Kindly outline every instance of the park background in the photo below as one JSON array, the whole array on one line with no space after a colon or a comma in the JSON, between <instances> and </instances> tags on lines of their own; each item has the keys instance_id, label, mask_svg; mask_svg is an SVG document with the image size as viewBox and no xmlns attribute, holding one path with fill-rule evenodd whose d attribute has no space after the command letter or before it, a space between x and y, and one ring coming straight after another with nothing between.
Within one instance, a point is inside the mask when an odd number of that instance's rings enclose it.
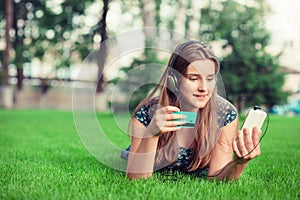
<instances>
[{"instance_id":1,"label":"park background","mask_svg":"<svg viewBox=\"0 0 300 200\"><path fill-rule=\"evenodd\" d=\"M299 133L300 77L300 5L297 0L280 1L270 0L229 0L181 1L169 0L164 1L134 0L130 1L116 0L109 1L91 0L86 1L74 0L6 0L0 2L0 109L1 168L0 182L2 199L58 199L72 198L85 199L101 198L104 194L108 199L147 198L164 198L169 199L189 196L193 199L199 199L201 193L203 198L222 199L262 198L267 199L299 199ZM73 88L80 85L82 93L76 93L84 105L91 102L84 97L92 84L95 91L95 105L91 105L97 112L97 117L113 143L122 148L129 144L128 138L115 122L113 114L120 112L121 121L127 122L127 116L122 116L123 112L134 107L152 88L154 84L144 84L129 97L126 91L142 83L149 83L158 76L162 69L147 73L147 63L166 65L169 54L145 48L127 56L121 57L114 63L112 73L105 74L106 60L110 60L109 48L104 41L110 40L127 31L141 30L147 40L143 41L144 46L155 45L160 33L147 32L147 27L157 27L173 31L187 38L204 41L212 47L221 64L221 72L228 98L238 109L242 113L253 105L260 105L272 112L269 132L274 134L266 136L264 147L265 157L259 158L246 171L240 182L228 184L209 183L178 175L177 180L161 180L157 177L147 182L128 183L124 176L95 160L85 149L75 128L72 110ZM170 44L169 48L180 42L174 35L170 34L165 40ZM89 67L90 76L80 79L80 71L83 66ZM91 52L101 53L103 59L98 60L94 55L89 59ZM117 97L111 95L117 90L120 95Z\"/></svg>"},{"instance_id":2,"label":"park background","mask_svg":"<svg viewBox=\"0 0 300 200\"><path fill-rule=\"evenodd\" d=\"M287 103L295 103L299 100L300 82L300 56L299 52L300 46L299 13L298 15L299 3L291 0L287 3L270 1L200 1L149 1L89 1L13 1L9 23L5 23L5 0L0 5L1 26L0 39L1 73L0 106L6 108L35 108L72 109L72 90L76 81L82 81L78 74L90 52L98 48L100 42L116 37L120 33L134 29L141 29L145 27L157 27L169 29L190 39L201 40L212 46L215 53L220 60L222 77L226 88L227 98L241 110L253 104L266 106L269 110L275 105L283 105ZM119 58L112 67L116 69L113 73L105 74L105 59L90 65L91 75L89 82L98 78L95 109L99 111L110 110L110 102L126 98L126 93L124 98L112 99L111 94L115 87L116 82L125 79L121 72L126 72L136 66L151 62L155 62L166 65L169 54L147 50ZM150 90L151 86L143 86L133 99L136 103ZM144 76L144 82L152 79L158 74L150 75L141 73L134 76ZM145 33L148 40L145 45L159 36ZM124 84L127 86L121 89L137 84L131 80ZM166 41L179 42L171 35ZM288 113L289 110L280 111L276 111L281 114ZM107 47L101 50L108 54Z\"/></svg>"}]
</instances>

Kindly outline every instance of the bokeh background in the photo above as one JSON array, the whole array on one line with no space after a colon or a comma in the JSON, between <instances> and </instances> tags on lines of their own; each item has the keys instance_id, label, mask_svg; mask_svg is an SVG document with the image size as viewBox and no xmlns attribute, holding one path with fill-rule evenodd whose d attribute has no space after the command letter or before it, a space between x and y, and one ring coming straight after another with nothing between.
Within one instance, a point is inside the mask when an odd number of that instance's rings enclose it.
<instances>
[{"instance_id":1,"label":"bokeh background","mask_svg":"<svg viewBox=\"0 0 300 200\"><path fill-rule=\"evenodd\" d=\"M271 113L283 115L295 115L300 114L300 33L300 3L296 0L277 1L273 0L207 0L203 1L189 0L165 0L132 0L128 1L118 0L84 0L2 0L0 4L0 108L5 109L59 109L68 110L72 109L72 92L75 84L88 88L90 82L96 82L95 100L95 110L100 111L111 111L110 105L115 104L114 109L121 110L132 109L152 88L154 84L145 84L162 74L163 68L146 73L147 69L127 75L130 70L149 63L154 63L165 65L170 54L158 50L145 48L120 57L110 67L110 73L106 73L105 69L108 58L114 56L109 54L111 46L103 45L105 40L115 38L118 34L135 29L142 29L148 27L158 27L170 30L170 34L162 39L172 46L181 42L172 31L186 38L204 41L210 45L221 63L221 73L225 85L227 97L241 112L253 105L261 105L268 109ZM83 80L78 75L83 64L87 64L86 59L90 53L99 51L102 55L88 63L90 68L90 75ZM156 39L161 37L160 32L152 33L144 31L144 46L155 45ZM127 96L126 89L140 85L145 82L132 96ZM119 94L117 98L112 97L112 93L117 90ZM114 48L118 47L118 41L116 41ZM125 102L129 97L131 103Z\"/></svg>"}]
</instances>

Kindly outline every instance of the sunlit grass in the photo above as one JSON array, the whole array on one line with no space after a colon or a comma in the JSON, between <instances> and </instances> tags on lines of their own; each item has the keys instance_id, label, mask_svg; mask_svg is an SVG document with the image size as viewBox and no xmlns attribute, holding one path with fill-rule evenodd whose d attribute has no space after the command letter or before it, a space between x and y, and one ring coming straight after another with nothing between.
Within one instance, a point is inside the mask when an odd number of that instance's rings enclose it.
<instances>
[{"instance_id":1,"label":"sunlit grass","mask_svg":"<svg viewBox=\"0 0 300 200\"><path fill-rule=\"evenodd\" d=\"M172 177L156 174L151 179L129 182L123 172L117 171L106 166L89 154L80 140L74 124L72 112L56 111L42 111L38 110L18 111L14 110L8 111L0 110L0 199L181 199L185 198L192 199L300 199L300 168L300 117L282 117L272 116L268 132L262 143L262 155L250 163L239 180L234 182L222 183L177 174ZM120 147L124 147L129 143L129 139L115 123L111 114L98 113L98 117L102 127L108 138Z\"/></svg>"}]
</instances>

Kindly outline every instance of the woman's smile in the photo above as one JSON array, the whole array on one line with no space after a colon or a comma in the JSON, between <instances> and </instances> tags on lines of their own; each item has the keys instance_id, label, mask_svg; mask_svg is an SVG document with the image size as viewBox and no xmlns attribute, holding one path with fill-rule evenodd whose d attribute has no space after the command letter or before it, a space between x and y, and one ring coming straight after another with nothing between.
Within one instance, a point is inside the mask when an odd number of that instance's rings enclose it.
<instances>
[{"instance_id":1,"label":"woman's smile","mask_svg":"<svg viewBox=\"0 0 300 200\"><path fill-rule=\"evenodd\" d=\"M208 95L209 94L193 94L193 95L197 100L201 101L205 101Z\"/></svg>"}]
</instances>

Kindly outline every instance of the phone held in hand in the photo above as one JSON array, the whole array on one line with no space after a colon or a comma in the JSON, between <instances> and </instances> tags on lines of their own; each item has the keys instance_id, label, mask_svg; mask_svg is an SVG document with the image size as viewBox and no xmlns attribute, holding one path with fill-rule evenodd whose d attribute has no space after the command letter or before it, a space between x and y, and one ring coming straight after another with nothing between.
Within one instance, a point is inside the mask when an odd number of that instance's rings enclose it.
<instances>
[{"instance_id":1,"label":"phone held in hand","mask_svg":"<svg viewBox=\"0 0 300 200\"><path fill-rule=\"evenodd\" d=\"M259 129L257 130L261 130L261 128L267 115L267 113L262 109L255 107L251 109L250 109L242 126L241 130L245 129L243 128L247 128L251 131L255 126Z\"/></svg>"}]
</instances>

